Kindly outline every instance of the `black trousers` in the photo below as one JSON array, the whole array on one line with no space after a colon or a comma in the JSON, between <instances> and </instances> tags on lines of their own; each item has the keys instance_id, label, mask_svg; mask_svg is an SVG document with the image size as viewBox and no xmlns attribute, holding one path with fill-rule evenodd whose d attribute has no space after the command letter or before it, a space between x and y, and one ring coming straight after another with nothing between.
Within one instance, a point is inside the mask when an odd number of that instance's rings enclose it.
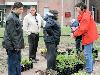
<instances>
[{"instance_id":1,"label":"black trousers","mask_svg":"<svg viewBox=\"0 0 100 75\"><path fill-rule=\"evenodd\" d=\"M48 70L51 69L55 70L56 66L56 62L57 50L57 46L55 44L47 43L46 42L47 52L47 68Z\"/></svg>"},{"instance_id":2,"label":"black trousers","mask_svg":"<svg viewBox=\"0 0 100 75\"><path fill-rule=\"evenodd\" d=\"M82 36L77 36L75 40L76 44L76 50L77 54L79 54L81 50L82 49L83 49L81 41L82 40Z\"/></svg>"},{"instance_id":3,"label":"black trousers","mask_svg":"<svg viewBox=\"0 0 100 75\"><path fill-rule=\"evenodd\" d=\"M29 59L36 59L36 55L38 44L39 38L39 34L31 33L32 34L28 35L28 39L29 47Z\"/></svg>"}]
</instances>

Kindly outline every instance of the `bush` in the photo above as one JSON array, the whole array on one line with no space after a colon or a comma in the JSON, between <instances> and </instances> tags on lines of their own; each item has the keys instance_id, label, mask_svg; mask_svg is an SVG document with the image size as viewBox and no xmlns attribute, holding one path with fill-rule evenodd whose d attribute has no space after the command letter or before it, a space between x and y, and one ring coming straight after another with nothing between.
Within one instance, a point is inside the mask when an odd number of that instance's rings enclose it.
<instances>
[{"instance_id":1,"label":"bush","mask_svg":"<svg viewBox=\"0 0 100 75\"><path fill-rule=\"evenodd\" d=\"M23 58L21 62L21 70L22 72L33 68L33 64L31 60L30 62L28 58Z\"/></svg>"},{"instance_id":2,"label":"bush","mask_svg":"<svg viewBox=\"0 0 100 75\"><path fill-rule=\"evenodd\" d=\"M72 53L69 55L67 53L66 54L63 54L61 53L61 54L60 53L57 55L56 61L57 61L57 66L56 67L57 67L57 70L59 73L62 73L62 72L67 73L66 71L68 70L69 67L70 73L78 72L78 70L80 70L80 69L82 70L84 66L84 62L79 59L78 56L72 51ZM76 70L77 69L77 70ZM76 70L76 71L75 70Z\"/></svg>"}]
</instances>

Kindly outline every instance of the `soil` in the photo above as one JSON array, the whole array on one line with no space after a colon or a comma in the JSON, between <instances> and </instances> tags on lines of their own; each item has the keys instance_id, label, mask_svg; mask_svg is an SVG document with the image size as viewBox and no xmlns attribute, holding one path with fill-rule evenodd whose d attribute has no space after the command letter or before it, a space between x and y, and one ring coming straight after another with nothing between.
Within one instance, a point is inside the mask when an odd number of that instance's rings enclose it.
<instances>
[{"instance_id":1,"label":"soil","mask_svg":"<svg viewBox=\"0 0 100 75\"><path fill-rule=\"evenodd\" d=\"M36 63L33 64L33 69L27 70L27 71L22 72L22 75L38 75L37 73L34 73L39 70L45 71L46 67L47 64L46 64L47 61L46 60L43 56L42 57L39 50L39 48L42 48L40 47L38 48L37 57L40 60ZM0 75L7 75L7 54L6 54L6 50L5 49L2 49L2 48L0 49ZM96 60L94 65L94 75L100 75L100 52L98 58ZM22 50L22 56L28 57L28 47L25 48L24 50ZM66 49L59 46L59 49ZM42 46L43 47L43 46Z\"/></svg>"}]
</instances>

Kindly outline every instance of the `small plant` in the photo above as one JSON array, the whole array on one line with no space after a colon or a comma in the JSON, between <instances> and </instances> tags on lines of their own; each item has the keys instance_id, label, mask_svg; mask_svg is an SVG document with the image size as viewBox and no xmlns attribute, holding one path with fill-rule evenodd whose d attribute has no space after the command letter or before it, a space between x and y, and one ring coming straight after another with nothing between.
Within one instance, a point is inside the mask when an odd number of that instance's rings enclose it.
<instances>
[{"instance_id":1,"label":"small plant","mask_svg":"<svg viewBox=\"0 0 100 75\"><path fill-rule=\"evenodd\" d=\"M74 52L74 50L73 50L70 52L70 55L68 54L67 53L66 54L64 53L64 54L61 54L60 53L57 56L56 60L57 60L57 68L59 72L67 71L67 68L69 68L71 72L72 71L72 72L78 72L78 70L80 70L81 69L82 70L84 65L84 59L83 58L85 58L81 55L81 57L79 58L79 56L77 56L77 54ZM76 71L74 71L75 69ZM82 58L82 59L81 58ZM77 69L77 70L76 69Z\"/></svg>"},{"instance_id":2,"label":"small plant","mask_svg":"<svg viewBox=\"0 0 100 75\"><path fill-rule=\"evenodd\" d=\"M65 67L66 68L68 64L67 64L64 62L68 59L64 56L66 55L59 54L59 56L58 54L56 59L57 61L57 67L60 71L61 73Z\"/></svg>"},{"instance_id":3,"label":"small plant","mask_svg":"<svg viewBox=\"0 0 100 75\"><path fill-rule=\"evenodd\" d=\"M40 51L41 55L45 57L46 59L47 49L45 48L41 48Z\"/></svg>"},{"instance_id":4,"label":"small plant","mask_svg":"<svg viewBox=\"0 0 100 75\"><path fill-rule=\"evenodd\" d=\"M61 72L65 69L69 67L71 68L74 67L75 61L73 61L77 59L73 59L75 58L71 55L69 55L65 54L65 55L60 54L58 55L56 61L57 59L57 67L60 71Z\"/></svg>"},{"instance_id":5,"label":"small plant","mask_svg":"<svg viewBox=\"0 0 100 75\"><path fill-rule=\"evenodd\" d=\"M78 59L80 64L85 64L86 62L84 56L84 52L83 51L79 53L81 54L78 55Z\"/></svg>"},{"instance_id":6,"label":"small plant","mask_svg":"<svg viewBox=\"0 0 100 75\"><path fill-rule=\"evenodd\" d=\"M27 58L22 58L21 64L26 65L27 64L31 64L32 62L28 60L30 59Z\"/></svg>"},{"instance_id":7,"label":"small plant","mask_svg":"<svg viewBox=\"0 0 100 75\"><path fill-rule=\"evenodd\" d=\"M39 49L41 53L42 51L43 53L48 51L47 50L46 48L43 48Z\"/></svg>"},{"instance_id":8,"label":"small plant","mask_svg":"<svg viewBox=\"0 0 100 75\"><path fill-rule=\"evenodd\" d=\"M100 51L100 46L95 43L97 42L94 42L94 48L96 51L97 49L99 53Z\"/></svg>"},{"instance_id":9,"label":"small plant","mask_svg":"<svg viewBox=\"0 0 100 75\"><path fill-rule=\"evenodd\" d=\"M92 52L93 56L94 59L98 57L98 50L93 48Z\"/></svg>"},{"instance_id":10,"label":"small plant","mask_svg":"<svg viewBox=\"0 0 100 75\"><path fill-rule=\"evenodd\" d=\"M21 65L21 69L22 71L29 70L31 68L33 68L33 64L31 60L30 62L28 58L22 58Z\"/></svg>"},{"instance_id":11,"label":"small plant","mask_svg":"<svg viewBox=\"0 0 100 75\"><path fill-rule=\"evenodd\" d=\"M80 71L78 73L70 74L73 75L88 75L86 72Z\"/></svg>"}]
</instances>

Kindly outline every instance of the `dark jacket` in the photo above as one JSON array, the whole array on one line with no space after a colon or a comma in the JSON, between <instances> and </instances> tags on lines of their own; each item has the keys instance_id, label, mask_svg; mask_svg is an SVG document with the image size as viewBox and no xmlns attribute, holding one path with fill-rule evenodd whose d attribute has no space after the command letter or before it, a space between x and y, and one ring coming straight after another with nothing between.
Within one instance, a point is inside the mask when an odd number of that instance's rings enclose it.
<instances>
[{"instance_id":1,"label":"dark jacket","mask_svg":"<svg viewBox=\"0 0 100 75\"><path fill-rule=\"evenodd\" d=\"M44 28L44 41L47 43L53 43L57 45L58 45L60 41L61 29L59 24L55 18L54 16L48 16L44 19L46 22L46 24Z\"/></svg>"},{"instance_id":2,"label":"dark jacket","mask_svg":"<svg viewBox=\"0 0 100 75\"><path fill-rule=\"evenodd\" d=\"M19 19L19 15L18 15L13 12L11 12L8 17L6 21L5 31L4 34L4 42L3 40L2 44L4 48L9 50L20 49L24 48L24 45L23 32L21 23Z\"/></svg>"}]
</instances>

